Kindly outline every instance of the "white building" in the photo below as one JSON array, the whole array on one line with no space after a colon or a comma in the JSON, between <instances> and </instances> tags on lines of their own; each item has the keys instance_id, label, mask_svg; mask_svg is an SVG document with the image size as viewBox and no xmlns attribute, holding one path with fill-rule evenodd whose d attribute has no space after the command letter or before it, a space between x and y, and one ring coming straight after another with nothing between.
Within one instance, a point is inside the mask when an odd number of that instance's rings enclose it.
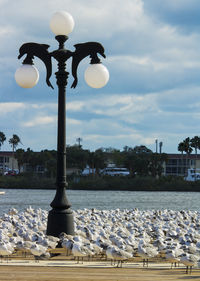
<instances>
[{"instance_id":1,"label":"white building","mask_svg":"<svg viewBox=\"0 0 200 281\"><path fill-rule=\"evenodd\" d=\"M7 151L0 151L0 172L3 173L10 170L18 170L18 164L17 160L14 156L13 152Z\"/></svg>"}]
</instances>

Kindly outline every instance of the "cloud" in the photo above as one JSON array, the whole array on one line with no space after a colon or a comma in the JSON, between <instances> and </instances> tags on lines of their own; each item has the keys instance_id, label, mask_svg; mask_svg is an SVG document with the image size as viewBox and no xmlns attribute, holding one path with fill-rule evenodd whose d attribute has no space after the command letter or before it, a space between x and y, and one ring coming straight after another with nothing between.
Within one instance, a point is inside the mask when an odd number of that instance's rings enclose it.
<instances>
[{"instance_id":1,"label":"cloud","mask_svg":"<svg viewBox=\"0 0 200 281\"><path fill-rule=\"evenodd\" d=\"M26 122L22 122L22 124L21 125L25 127L34 127L39 125L41 126L49 124L54 123L57 118L58 117L48 116L39 116L41 117L37 117L31 120Z\"/></svg>"},{"instance_id":2,"label":"cloud","mask_svg":"<svg viewBox=\"0 0 200 281\"><path fill-rule=\"evenodd\" d=\"M3 114L4 115L12 113L16 111L21 110L26 108L26 105L23 103L15 103L10 102L6 103L0 103L0 108L1 118Z\"/></svg>"},{"instance_id":3,"label":"cloud","mask_svg":"<svg viewBox=\"0 0 200 281\"><path fill-rule=\"evenodd\" d=\"M80 101L76 101L72 102L69 102L67 105L67 110L71 111L75 111L82 110L84 105L84 103Z\"/></svg>"}]
</instances>

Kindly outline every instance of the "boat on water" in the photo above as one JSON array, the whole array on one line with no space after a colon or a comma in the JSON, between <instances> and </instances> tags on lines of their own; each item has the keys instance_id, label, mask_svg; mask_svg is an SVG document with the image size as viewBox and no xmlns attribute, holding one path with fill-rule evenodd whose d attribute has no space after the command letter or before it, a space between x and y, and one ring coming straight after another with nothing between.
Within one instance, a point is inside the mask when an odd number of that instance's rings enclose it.
<instances>
[{"instance_id":1,"label":"boat on water","mask_svg":"<svg viewBox=\"0 0 200 281\"><path fill-rule=\"evenodd\" d=\"M114 176L129 176L130 174L130 173L127 168L110 167L109 167L105 168L101 171L101 174L105 175Z\"/></svg>"},{"instance_id":2,"label":"boat on water","mask_svg":"<svg viewBox=\"0 0 200 281\"><path fill-rule=\"evenodd\" d=\"M195 181L200 180L200 169L190 168L192 169L188 169L187 175L184 179L187 181Z\"/></svg>"},{"instance_id":3,"label":"boat on water","mask_svg":"<svg viewBox=\"0 0 200 281\"><path fill-rule=\"evenodd\" d=\"M5 193L5 191L0 191L0 195L4 195Z\"/></svg>"}]
</instances>

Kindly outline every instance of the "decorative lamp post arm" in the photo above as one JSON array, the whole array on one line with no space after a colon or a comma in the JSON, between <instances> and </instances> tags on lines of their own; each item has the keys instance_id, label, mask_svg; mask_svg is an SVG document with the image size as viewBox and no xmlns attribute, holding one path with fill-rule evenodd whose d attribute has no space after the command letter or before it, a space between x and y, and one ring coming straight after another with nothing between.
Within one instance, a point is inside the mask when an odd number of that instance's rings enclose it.
<instances>
[{"instance_id":1,"label":"decorative lamp post arm","mask_svg":"<svg viewBox=\"0 0 200 281\"><path fill-rule=\"evenodd\" d=\"M50 78L52 74L52 68L51 55L48 51L49 45L43 44L34 43L30 42L32 43L26 43L21 46L19 50L19 54L18 59L19 59L26 54L27 55L24 61L23 60L23 64L33 64L33 59L35 56L42 60L44 63L46 67L46 81L47 85L53 89L53 87L49 79L51 79Z\"/></svg>"},{"instance_id":2,"label":"decorative lamp post arm","mask_svg":"<svg viewBox=\"0 0 200 281\"><path fill-rule=\"evenodd\" d=\"M101 55L105 58L106 57L104 53L104 48L100 43L96 42L85 42L87 43L82 43L74 45L74 46L76 49L72 56L73 57L72 62L72 74L74 78L74 81L72 85L71 84L71 88L75 88L76 87L78 82L77 73L78 66L81 61L88 56L92 59L91 62L93 64L100 63L100 59L98 58L97 53L98 53Z\"/></svg>"},{"instance_id":3,"label":"decorative lamp post arm","mask_svg":"<svg viewBox=\"0 0 200 281\"><path fill-rule=\"evenodd\" d=\"M63 35L59 35L55 37L59 44L59 49L50 53L48 51L49 45L44 44L32 43L26 43L21 46L19 50L19 54L18 59L19 59L26 54L27 55L22 64L28 64L33 65L33 60L35 56L42 60L46 67L46 82L48 86L54 89L49 79L52 74L52 66L51 57L54 57L59 63L63 63L72 57L72 75L74 78L73 85L72 83L71 88L76 88L78 81L77 72L78 66L81 61L89 55L91 59L91 64L96 64L101 63L100 59L98 58L97 54L99 54L105 58L106 58L104 51L104 47L100 43L96 42L90 42L82 43L74 45L76 50L74 52L64 49L64 42L69 38Z\"/></svg>"}]
</instances>

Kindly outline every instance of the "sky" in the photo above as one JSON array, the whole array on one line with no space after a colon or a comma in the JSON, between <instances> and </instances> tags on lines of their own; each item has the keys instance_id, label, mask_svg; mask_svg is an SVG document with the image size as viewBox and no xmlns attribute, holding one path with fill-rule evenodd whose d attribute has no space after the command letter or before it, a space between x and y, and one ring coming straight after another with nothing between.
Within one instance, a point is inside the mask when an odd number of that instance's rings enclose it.
<instances>
[{"instance_id":1,"label":"sky","mask_svg":"<svg viewBox=\"0 0 200 281\"><path fill-rule=\"evenodd\" d=\"M16 69L21 66L22 60L17 59L20 46L24 43L33 42L51 45L49 51L57 50L57 43L49 26L50 19L55 12L65 10L73 16L75 22L75 26L66 43L66 48L74 52L74 44L92 41L100 42L105 48L106 59L102 58L102 63L108 68L110 75L109 83L101 89L94 89L89 87L84 80L84 72L90 62L86 58L79 67L78 76L79 82L76 89L69 88L73 80L71 74L71 61L67 61L67 70L70 74L68 79L67 96L66 144L71 145L77 144L77 138L81 138L82 147L93 151L99 148L113 148L123 150L124 146L134 147L138 145L145 145L154 152L156 148L155 140L163 143L162 151L168 153L178 153L177 148L178 144L187 137L191 138L200 134L200 0L194 0L59 0L20 0L16 1L8 0L0 0L0 130L6 135L7 139L1 150L11 150L8 140L16 133L20 138L22 143L18 147L26 150L29 146L34 151L57 149L57 88L54 74L57 70L56 61L53 62L53 73L50 80L54 86L54 90L47 86L45 81L46 71L43 64L38 58L33 61L40 73L39 83L33 89L22 89L16 83L14 77Z\"/></svg>"}]
</instances>

